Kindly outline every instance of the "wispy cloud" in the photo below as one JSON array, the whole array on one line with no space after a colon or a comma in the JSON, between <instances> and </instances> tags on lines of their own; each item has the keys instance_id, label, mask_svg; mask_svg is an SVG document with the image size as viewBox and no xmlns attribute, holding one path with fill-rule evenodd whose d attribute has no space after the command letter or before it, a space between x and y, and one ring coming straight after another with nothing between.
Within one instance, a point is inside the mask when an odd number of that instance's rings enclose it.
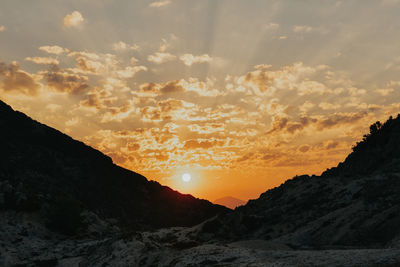
<instances>
[{"instance_id":1,"label":"wispy cloud","mask_svg":"<svg viewBox=\"0 0 400 267\"><path fill-rule=\"evenodd\" d=\"M172 2L169 0L162 0L160 1L156 1L149 4L149 7L155 8L159 8L170 4Z\"/></svg>"}]
</instances>

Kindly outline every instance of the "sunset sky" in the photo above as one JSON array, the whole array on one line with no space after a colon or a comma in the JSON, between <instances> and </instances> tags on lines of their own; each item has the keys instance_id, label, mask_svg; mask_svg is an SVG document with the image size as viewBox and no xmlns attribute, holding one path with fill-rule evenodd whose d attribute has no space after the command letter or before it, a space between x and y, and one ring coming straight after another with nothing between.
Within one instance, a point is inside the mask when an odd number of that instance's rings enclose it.
<instances>
[{"instance_id":1,"label":"sunset sky","mask_svg":"<svg viewBox=\"0 0 400 267\"><path fill-rule=\"evenodd\" d=\"M307 0L270 1L264 0L135 0L2 0L0 6L0 99L37 120L61 131L98 149L112 158L114 162L182 192L211 200L226 196L233 196L245 200L258 197L260 193L298 174L318 174L344 160L351 148L368 130L369 125L378 120L382 121L400 112L400 0L355 0L351 1ZM189 182L181 180L184 173L192 175Z\"/></svg>"}]
</instances>

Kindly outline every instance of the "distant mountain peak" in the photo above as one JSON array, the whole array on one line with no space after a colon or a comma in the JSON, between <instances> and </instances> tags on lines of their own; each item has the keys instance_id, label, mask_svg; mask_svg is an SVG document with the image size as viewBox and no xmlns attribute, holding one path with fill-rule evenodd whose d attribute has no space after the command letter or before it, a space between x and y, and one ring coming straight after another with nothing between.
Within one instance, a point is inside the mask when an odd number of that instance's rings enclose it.
<instances>
[{"instance_id":1,"label":"distant mountain peak","mask_svg":"<svg viewBox=\"0 0 400 267\"><path fill-rule=\"evenodd\" d=\"M226 197L219 198L213 201L213 203L225 206L231 209L235 209L236 207L241 206L245 204L246 204L246 202L240 199L230 196L224 196Z\"/></svg>"}]
</instances>

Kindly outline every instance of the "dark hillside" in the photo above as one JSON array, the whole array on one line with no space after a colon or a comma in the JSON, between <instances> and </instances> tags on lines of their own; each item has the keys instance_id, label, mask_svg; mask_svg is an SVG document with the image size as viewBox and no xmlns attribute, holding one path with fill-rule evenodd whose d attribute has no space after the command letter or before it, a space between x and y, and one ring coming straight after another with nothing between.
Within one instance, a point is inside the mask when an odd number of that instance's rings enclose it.
<instances>
[{"instance_id":1,"label":"dark hillside","mask_svg":"<svg viewBox=\"0 0 400 267\"><path fill-rule=\"evenodd\" d=\"M343 163L334 168L328 170L320 176L311 176L306 175L294 177L283 184L262 194L258 199L249 201L246 205L238 208L232 213L223 215L205 224L199 238L210 238L210 234L219 240L263 239L285 244L295 248L328 248L335 247L344 248L353 247L372 248L390 246L400 241L400 116L395 119L391 118L383 124L378 122L372 125L369 134L365 135L363 140L354 147L352 152Z\"/></svg>"},{"instance_id":2,"label":"dark hillside","mask_svg":"<svg viewBox=\"0 0 400 267\"><path fill-rule=\"evenodd\" d=\"M78 204L82 209L86 209L96 213L102 218L112 218L117 220L121 226L137 229L172 226L187 226L196 224L219 213L228 210L221 206L215 205L205 200L197 199L190 195L184 195L154 181L149 181L141 175L113 164L111 158L92 148L54 129L33 120L22 113L13 110L6 104L0 101L0 191L2 197L0 201L0 209L28 211L42 211L62 199Z\"/></svg>"}]
</instances>

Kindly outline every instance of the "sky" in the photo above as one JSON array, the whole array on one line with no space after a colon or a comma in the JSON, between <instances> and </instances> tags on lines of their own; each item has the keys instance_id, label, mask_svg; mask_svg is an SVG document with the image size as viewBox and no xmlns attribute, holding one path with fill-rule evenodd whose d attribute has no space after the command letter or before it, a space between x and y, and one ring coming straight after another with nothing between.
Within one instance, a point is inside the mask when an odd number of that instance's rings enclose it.
<instances>
[{"instance_id":1,"label":"sky","mask_svg":"<svg viewBox=\"0 0 400 267\"><path fill-rule=\"evenodd\" d=\"M112 158L115 163L182 192L210 200L231 195L244 200L256 198L263 192L296 175L318 174L342 161L375 121L383 121L400 111L400 0L313 1L309 0L136 0L2 0L0 11L0 99L37 120L61 131L98 149Z\"/></svg>"}]
</instances>

